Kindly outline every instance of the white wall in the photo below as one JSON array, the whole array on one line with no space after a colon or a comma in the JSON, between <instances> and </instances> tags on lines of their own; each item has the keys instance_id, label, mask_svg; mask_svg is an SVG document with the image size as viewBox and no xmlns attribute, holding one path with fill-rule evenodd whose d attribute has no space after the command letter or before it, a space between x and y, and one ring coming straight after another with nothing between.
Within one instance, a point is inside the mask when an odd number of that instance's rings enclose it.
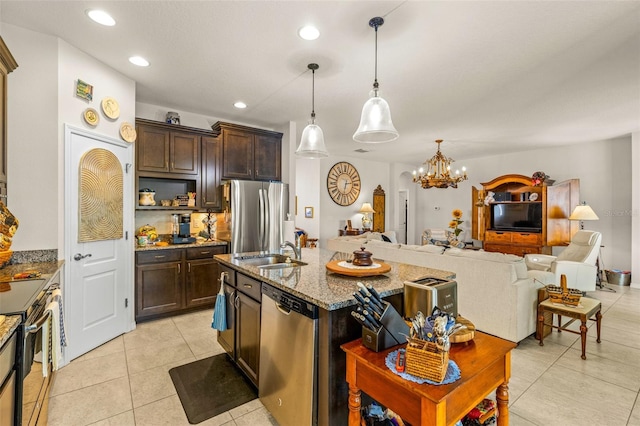
<instances>
[{"instance_id":1,"label":"white wall","mask_svg":"<svg viewBox=\"0 0 640 426\"><path fill-rule=\"evenodd\" d=\"M616 268L626 270L631 268L631 213L632 183L630 178L632 169L631 156L631 136L613 140L592 142L579 145L540 149L524 152L493 157L476 158L458 162L457 166L465 165L468 170L469 180L460 184L458 189L419 189L417 194L418 214L416 229L419 234L423 228L446 228L454 208L461 208L464 214L462 228L470 231L471 203L471 187L481 188L481 182L487 182L498 176L511 173L529 176L536 171L543 171L558 182L573 178L580 178L580 199L587 202L593 209L601 220L585 223L585 228L603 232L603 242L602 257L604 265L607 269Z\"/></svg>"},{"instance_id":2,"label":"white wall","mask_svg":"<svg viewBox=\"0 0 640 426\"><path fill-rule=\"evenodd\" d=\"M58 249L59 218L61 203L58 190L59 172L59 154L61 150L58 137L58 110L57 98L58 67L57 63L58 49L57 39L4 23L2 36L17 62L19 67L8 75L8 119L7 123L8 143L8 208L19 219L19 227L13 239L12 251Z\"/></svg>"},{"instance_id":3,"label":"white wall","mask_svg":"<svg viewBox=\"0 0 640 426\"><path fill-rule=\"evenodd\" d=\"M124 120L133 123L135 116L135 83L67 43L59 39L7 24L3 24L3 37L20 66L9 75L8 118L8 177L9 207L21 223L12 245L13 251L52 249L58 249L60 258L64 257L64 142L63 125L67 123L119 139L119 126ZM87 125L82 118L82 113L88 106L100 111L100 100L108 95L119 101L121 113L119 120L111 121L101 114L100 123L94 128ZM75 96L75 82L79 78L94 86L94 102L87 102Z\"/></svg>"},{"instance_id":4,"label":"white wall","mask_svg":"<svg viewBox=\"0 0 640 426\"><path fill-rule=\"evenodd\" d=\"M631 257L632 261L631 266L631 287L640 288L640 191L636 190L632 192L632 213L631 217L632 223L631 234ZM631 180L632 188L640 188L640 132L632 133L632 151L631 155L632 169Z\"/></svg>"},{"instance_id":5,"label":"white wall","mask_svg":"<svg viewBox=\"0 0 640 426\"><path fill-rule=\"evenodd\" d=\"M341 224L350 219L354 228L362 228L362 214L358 213L364 202L373 203L373 191L380 184L387 195L390 188L390 163L372 161L360 158L350 157L339 158L329 157L319 161L319 180L317 185L307 189L319 195L322 214L320 228L320 247L326 247L326 239L336 237ZM351 206L340 206L331 200L327 190L326 177L331 167L339 161L346 161L353 165L359 172L362 187L359 197ZM390 205L389 198L385 197L385 229L389 228L389 213ZM299 187L297 192L301 193L304 189Z\"/></svg>"}]
</instances>

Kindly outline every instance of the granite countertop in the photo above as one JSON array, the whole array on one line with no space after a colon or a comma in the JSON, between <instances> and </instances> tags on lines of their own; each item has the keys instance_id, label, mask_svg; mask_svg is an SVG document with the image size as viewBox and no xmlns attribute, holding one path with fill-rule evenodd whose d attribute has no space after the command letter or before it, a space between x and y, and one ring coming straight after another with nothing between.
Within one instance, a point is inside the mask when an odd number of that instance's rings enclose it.
<instances>
[{"instance_id":1,"label":"granite countertop","mask_svg":"<svg viewBox=\"0 0 640 426\"><path fill-rule=\"evenodd\" d=\"M42 274L38 279L42 279L49 280L61 268L64 263L64 260L57 260L59 261L47 262L24 263L8 265L1 269L0 270L0 281L5 282L14 281L13 278L14 274L30 271L36 271Z\"/></svg>"},{"instance_id":2,"label":"granite countertop","mask_svg":"<svg viewBox=\"0 0 640 426\"><path fill-rule=\"evenodd\" d=\"M404 292L404 282L428 276L444 279L455 279L455 273L441 270L395 262L383 261L391 266L391 271L383 275L368 277L351 277L329 272L325 265L332 260L347 260L354 256L350 253L344 253L316 248L312 249L302 248L302 261L309 264L299 267L280 269L261 269L234 258L237 254L224 254L214 256L219 262L258 280L265 282L327 310L335 310L356 304L352 294L358 290L357 283L371 284L383 297Z\"/></svg>"},{"instance_id":3,"label":"granite countertop","mask_svg":"<svg viewBox=\"0 0 640 426\"><path fill-rule=\"evenodd\" d=\"M0 347L5 344L8 340L13 332L19 326L20 316L18 315L13 315L11 316L7 316L2 324L0 324Z\"/></svg>"},{"instance_id":4,"label":"granite countertop","mask_svg":"<svg viewBox=\"0 0 640 426\"><path fill-rule=\"evenodd\" d=\"M221 240L215 240L211 241L207 241L200 243L199 242L186 244L170 244L166 246L158 246L151 244L144 246L140 246L136 244L135 251L161 250L172 249L190 248L195 247L218 246L226 246L228 242Z\"/></svg>"}]
</instances>

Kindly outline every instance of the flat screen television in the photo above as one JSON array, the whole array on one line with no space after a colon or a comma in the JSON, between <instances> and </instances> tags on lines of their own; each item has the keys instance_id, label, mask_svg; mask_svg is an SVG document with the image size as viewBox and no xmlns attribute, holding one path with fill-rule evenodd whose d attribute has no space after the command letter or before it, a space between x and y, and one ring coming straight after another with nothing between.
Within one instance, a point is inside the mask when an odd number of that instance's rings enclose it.
<instances>
[{"instance_id":1,"label":"flat screen television","mask_svg":"<svg viewBox=\"0 0 640 426\"><path fill-rule=\"evenodd\" d=\"M538 202L507 202L505 203L495 203L491 205L491 229L495 230L510 231L523 231L540 233L542 230L542 203Z\"/></svg>"}]
</instances>

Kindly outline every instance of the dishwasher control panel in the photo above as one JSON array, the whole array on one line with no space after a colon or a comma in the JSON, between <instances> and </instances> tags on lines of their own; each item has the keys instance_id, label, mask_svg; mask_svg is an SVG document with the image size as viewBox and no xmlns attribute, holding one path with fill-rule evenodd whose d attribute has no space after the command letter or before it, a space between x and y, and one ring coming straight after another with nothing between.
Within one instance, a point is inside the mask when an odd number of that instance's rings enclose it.
<instances>
[{"instance_id":1,"label":"dishwasher control panel","mask_svg":"<svg viewBox=\"0 0 640 426\"><path fill-rule=\"evenodd\" d=\"M263 282L262 285L262 292L263 296L266 296L273 300L288 310L298 313L313 319L318 318L318 307L313 304Z\"/></svg>"}]
</instances>

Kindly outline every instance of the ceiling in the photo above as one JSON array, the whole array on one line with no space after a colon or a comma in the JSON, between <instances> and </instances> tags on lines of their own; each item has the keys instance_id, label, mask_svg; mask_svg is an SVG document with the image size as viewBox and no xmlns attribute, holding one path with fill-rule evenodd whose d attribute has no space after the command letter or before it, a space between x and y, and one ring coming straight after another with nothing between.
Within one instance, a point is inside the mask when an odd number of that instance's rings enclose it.
<instances>
[{"instance_id":1,"label":"ceiling","mask_svg":"<svg viewBox=\"0 0 640 426\"><path fill-rule=\"evenodd\" d=\"M435 153L435 139L443 139L442 152L458 160L543 147L610 139L640 131L640 2L601 1L479 1L473 2L437 1L98 1L1 1L0 20L4 22L58 37L136 81L136 101L274 129L295 120L299 137L311 114L312 76L306 65L315 61L320 67L315 76L315 111L331 155L419 164ZM374 78L374 31L367 23L375 15L386 18L378 33L378 79L383 97L388 101L400 139L386 144L360 144L351 140ZM84 12L90 8L102 8L117 20L115 27L104 27L89 21ZM318 27L321 34L316 41L304 41L297 36L297 29L310 22ZM142 55L152 63L148 68L135 67L126 60L133 55ZM237 99L248 103L248 108L240 111L232 106Z\"/></svg>"}]
</instances>

